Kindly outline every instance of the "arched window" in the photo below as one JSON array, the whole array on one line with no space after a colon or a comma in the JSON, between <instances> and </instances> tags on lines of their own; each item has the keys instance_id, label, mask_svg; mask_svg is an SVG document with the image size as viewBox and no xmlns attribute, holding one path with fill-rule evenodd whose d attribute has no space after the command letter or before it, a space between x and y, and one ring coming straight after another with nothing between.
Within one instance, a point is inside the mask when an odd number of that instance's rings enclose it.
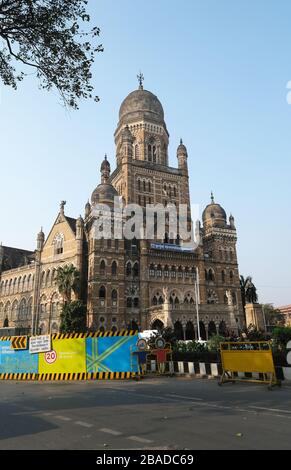
<instances>
[{"instance_id":1,"label":"arched window","mask_svg":"<svg viewBox=\"0 0 291 470\"><path fill-rule=\"evenodd\" d=\"M137 145L135 145L135 159L139 159L139 154L140 156L139 150L139 146Z\"/></svg>"},{"instance_id":2,"label":"arched window","mask_svg":"<svg viewBox=\"0 0 291 470\"><path fill-rule=\"evenodd\" d=\"M209 269L208 274L208 280L214 282L215 278L214 272L213 269Z\"/></svg>"},{"instance_id":3,"label":"arched window","mask_svg":"<svg viewBox=\"0 0 291 470\"><path fill-rule=\"evenodd\" d=\"M169 269L168 265L165 265L164 270L164 277L169 277Z\"/></svg>"},{"instance_id":4,"label":"arched window","mask_svg":"<svg viewBox=\"0 0 291 470\"><path fill-rule=\"evenodd\" d=\"M139 298L135 297L133 300L133 304L134 308L138 308L139 306Z\"/></svg>"},{"instance_id":5,"label":"arched window","mask_svg":"<svg viewBox=\"0 0 291 470\"><path fill-rule=\"evenodd\" d=\"M154 296L152 300L152 305L156 306L158 304L158 300L156 296Z\"/></svg>"},{"instance_id":6,"label":"arched window","mask_svg":"<svg viewBox=\"0 0 291 470\"><path fill-rule=\"evenodd\" d=\"M101 286L99 290L99 295L100 303L103 307L105 305L106 293L106 288L103 286Z\"/></svg>"},{"instance_id":7,"label":"arched window","mask_svg":"<svg viewBox=\"0 0 291 470\"><path fill-rule=\"evenodd\" d=\"M181 266L179 266L178 271L178 278L182 278L183 276L183 270Z\"/></svg>"},{"instance_id":8,"label":"arched window","mask_svg":"<svg viewBox=\"0 0 291 470\"><path fill-rule=\"evenodd\" d=\"M117 331L117 327L116 326L112 326L111 331L115 333Z\"/></svg>"},{"instance_id":9,"label":"arched window","mask_svg":"<svg viewBox=\"0 0 291 470\"><path fill-rule=\"evenodd\" d=\"M53 241L54 249L54 253L55 255L59 255L63 253L64 246L64 236L62 233L58 233L55 237Z\"/></svg>"},{"instance_id":10,"label":"arched window","mask_svg":"<svg viewBox=\"0 0 291 470\"><path fill-rule=\"evenodd\" d=\"M127 297L127 301L126 302L127 308L132 308L132 298L131 297Z\"/></svg>"},{"instance_id":11,"label":"arched window","mask_svg":"<svg viewBox=\"0 0 291 470\"><path fill-rule=\"evenodd\" d=\"M219 335L224 336L228 335L227 334L227 330L225 322L222 320L219 325Z\"/></svg>"},{"instance_id":12,"label":"arched window","mask_svg":"<svg viewBox=\"0 0 291 470\"><path fill-rule=\"evenodd\" d=\"M164 303L164 300L162 296L159 296L158 300L158 304L161 305Z\"/></svg>"},{"instance_id":13,"label":"arched window","mask_svg":"<svg viewBox=\"0 0 291 470\"><path fill-rule=\"evenodd\" d=\"M103 276L105 275L106 271L106 265L104 260L102 260L100 264L100 275Z\"/></svg>"},{"instance_id":14,"label":"arched window","mask_svg":"<svg viewBox=\"0 0 291 470\"><path fill-rule=\"evenodd\" d=\"M229 275L230 277L230 283L233 283L234 277L233 271L230 271Z\"/></svg>"},{"instance_id":15,"label":"arched window","mask_svg":"<svg viewBox=\"0 0 291 470\"><path fill-rule=\"evenodd\" d=\"M151 192L151 183L149 180L148 185L148 192Z\"/></svg>"},{"instance_id":16,"label":"arched window","mask_svg":"<svg viewBox=\"0 0 291 470\"><path fill-rule=\"evenodd\" d=\"M26 318L26 300L24 299L22 299L20 303L19 314L20 321L21 320L25 320Z\"/></svg>"},{"instance_id":17,"label":"arched window","mask_svg":"<svg viewBox=\"0 0 291 470\"><path fill-rule=\"evenodd\" d=\"M160 264L157 266L157 277L161 277L162 275L162 268Z\"/></svg>"},{"instance_id":18,"label":"arched window","mask_svg":"<svg viewBox=\"0 0 291 470\"><path fill-rule=\"evenodd\" d=\"M164 243L167 244L169 243L169 237L167 231L164 236Z\"/></svg>"},{"instance_id":19,"label":"arched window","mask_svg":"<svg viewBox=\"0 0 291 470\"><path fill-rule=\"evenodd\" d=\"M12 319L13 322L17 321L18 317L18 302L19 301L15 300L12 305L11 313Z\"/></svg>"},{"instance_id":20,"label":"arched window","mask_svg":"<svg viewBox=\"0 0 291 470\"><path fill-rule=\"evenodd\" d=\"M154 277L155 275L155 267L152 263L149 268L149 273L150 277Z\"/></svg>"},{"instance_id":21,"label":"arched window","mask_svg":"<svg viewBox=\"0 0 291 470\"><path fill-rule=\"evenodd\" d=\"M228 302L228 298L225 292L224 294L224 304L226 304L227 306Z\"/></svg>"},{"instance_id":22,"label":"arched window","mask_svg":"<svg viewBox=\"0 0 291 470\"><path fill-rule=\"evenodd\" d=\"M222 283L225 283L226 278L224 269L221 273Z\"/></svg>"},{"instance_id":23,"label":"arched window","mask_svg":"<svg viewBox=\"0 0 291 470\"><path fill-rule=\"evenodd\" d=\"M134 277L138 277L139 275L139 266L138 262L135 262L133 266L133 275Z\"/></svg>"},{"instance_id":24,"label":"arched window","mask_svg":"<svg viewBox=\"0 0 291 470\"><path fill-rule=\"evenodd\" d=\"M186 266L185 269L185 278L189 278L189 267Z\"/></svg>"},{"instance_id":25,"label":"arched window","mask_svg":"<svg viewBox=\"0 0 291 470\"><path fill-rule=\"evenodd\" d=\"M176 277L176 268L177 267L173 266L171 268L171 277L174 278Z\"/></svg>"},{"instance_id":26,"label":"arched window","mask_svg":"<svg viewBox=\"0 0 291 470\"><path fill-rule=\"evenodd\" d=\"M116 276L117 274L117 265L116 261L113 261L112 263L111 270L112 276Z\"/></svg>"},{"instance_id":27,"label":"arched window","mask_svg":"<svg viewBox=\"0 0 291 470\"><path fill-rule=\"evenodd\" d=\"M148 161L151 162L152 162L152 149L151 145L148 145Z\"/></svg>"},{"instance_id":28,"label":"arched window","mask_svg":"<svg viewBox=\"0 0 291 470\"><path fill-rule=\"evenodd\" d=\"M141 182L139 178L138 181L138 190L141 191Z\"/></svg>"},{"instance_id":29,"label":"arched window","mask_svg":"<svg viewBox=\"0 0 291 470\"><path fill-rule=\"evenodd\" d=\"M113 290L112 291L111 296L112 300L112 304L113 306L117 306L117 302L118 298L117 290L115 289Z\"/></svg>"},{"instance_id":30,"label":"arched window","mask_svg":"<svg viewBox=\"0 0 291 470\"><path fill-rule=\"evenodd\" d=\"M127 262L126 267L126 276L131 276L132 270L131 262Z\"/></svg>"},{"instance_id":31,"label":"arched window","mask_svg":"<svg viewBox=\"0 0 291 470\"><path fill-rule=\"evenodd\" d=\"M151 328L154 330L158 330L160 332L163 330L164 326L163 322L161 320L157 319L152 323L152 324Z\"/></svg>"},{"instance_id":32,"label":"arched window","mask_svg":"<svg viewBox=\"0 0 291 470\"><path fill-rule=\"evenodd\" d=\"M143 182L143 191L146 192L146 183L144 179Z\"/></svg>"},{"instance_id":33,"label":"arched window","mask_svg":"<svg viewBox=\"0 0 291 470\"><path fill-rule=\"evenodd\" d=\"M214 322L212 321L211 320L208 326L208 337L210 337L217 334L216 326Z\"/></svg>"},{"instance_id":34,"label":"arched window","mask_svg":"<svg viewBox=\"0 0 291 470\"><path fill-rule=\"evenodd\" d=\"M181 323L180 321L176 321L174 325L174 330L175 336L177 340L183 340L184 338L183 332L183 328Z\"/></svg>"},{"instance_id":35,"label":"arched window","mask_svg":"<svg viewBox=\"0 0 291 470\"><path fill-rule=\"evenodd\" d=\"M234 292L232 292L232 299L233 305L236 305L237 304L237 300L236 293Z\"/></svg>"},{"instance_id":36,"label":"arched window","mask_svg":"<svg viewBox=\"0 0 291 470\"><path fill-rule=\"evenodd\" d=\"M195 332L194 327L192 322L188 321L186 325L186 340L194 340L195 338Z\"/></svg>"}]
</instances>

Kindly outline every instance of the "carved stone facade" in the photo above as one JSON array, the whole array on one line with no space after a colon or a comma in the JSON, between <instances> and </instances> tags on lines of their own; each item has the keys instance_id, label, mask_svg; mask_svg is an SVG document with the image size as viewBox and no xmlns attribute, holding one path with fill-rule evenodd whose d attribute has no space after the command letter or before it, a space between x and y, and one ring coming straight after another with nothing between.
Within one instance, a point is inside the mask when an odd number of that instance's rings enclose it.
<instances>
[{"instance_id":1,"label":"carved stone facade","mask_svg":"<svg viewBox=\"0 0 291 470\"><path fill-rule=\"evenodd\" d=\"M124 204L136 203L144 208L149 204L173 204L178 208L180 204L186 204L188 229L192 226L190 205L187 149L181 140L177 150L178 168L169 167L168 151L169 135L164 119L164 111L157 97L141 86L124 100L120 109L118 125L115 134L117 168L112 172L106 156L101 167L101 182L92 193L91 201L86 204L84 218L75 219L65 216L63 200L58 216L47 238L40 232L37 239L37 249L33 252L0 246L0 327L32 328L36 324L42 333L58 331L60 322L60 309L62 301L54 281L57 266L73 262L81 274L82 288L79 296L87 303L88 328L105 330L129 327L145 329L172 326L180 338L191 339L198 336L197 317L200 321L200 334L203 339L218 332L222 334L226 329L236 331L245 324L241 300L236 245L237 237L233 216L228 221L224 209L212 199L203 212L203 225L198 227L201 243L193 250L184 250L183 241L166 230L162 238L131 240L111 238L97 240L94 236L97 204L105 204L112 210L115 196L120 196ZM119 223L124 224L125 220L121 217Z\"/></svg>"}]
</instances>

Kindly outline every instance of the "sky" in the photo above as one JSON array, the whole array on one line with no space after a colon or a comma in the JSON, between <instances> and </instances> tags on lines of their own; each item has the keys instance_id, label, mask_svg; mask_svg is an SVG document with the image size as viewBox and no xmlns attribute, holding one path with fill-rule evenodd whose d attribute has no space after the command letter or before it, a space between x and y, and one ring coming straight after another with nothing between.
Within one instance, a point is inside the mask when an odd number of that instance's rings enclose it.
<instances>
[{"instance_id":1,"label":"sky","mask_svg":"<svg viewBox=\"0 0 291 470\"><path fill-rule=\"evenodd\" d=\"M63 107L57 93L40 90L36 78L31 74L15 91L1 85L0 92L0 182L0 241L5 245L34 250L37 233L41 227L48 233L58 213L60 200L67 200L66 214L75 218L84 213L84 206L100 179L99 167L105 153L115 168L115 149L113 135L117 124L119 107L124 98L138 86L136 76L141 69L145 78L144 87L158 96L164 108L166 122L170 135L170 166L177 166L176 151L181 136L188 149L191 199L193 204L199 204L201 212L210 201L211 189L217 202L234 215L238 234L238 255L240 274L252 276L259 295L259 301L277 306L291 303L291 252L289 246L291 238L290 206L291 192L291 107L287 98L287 84L291 79L291 2L287 0L219 0L148 0L142 3L131 0L89 0L89 11L93 24L101 28L100 42L104 45L104 52L97 55L93 71L93 86L101 102L82 101L79 111L69 111Z\"/></svg>"}]
</instances>

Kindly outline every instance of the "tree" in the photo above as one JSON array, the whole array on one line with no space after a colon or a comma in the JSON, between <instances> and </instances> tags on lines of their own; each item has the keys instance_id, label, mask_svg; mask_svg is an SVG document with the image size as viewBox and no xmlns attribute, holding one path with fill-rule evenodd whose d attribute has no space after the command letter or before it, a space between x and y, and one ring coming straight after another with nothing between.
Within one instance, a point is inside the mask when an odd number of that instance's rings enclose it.
<instances>
[{"instance_id":1,"label":"tree","mask_svg":"<svg viewBox=\"0 0 291 470\"><path fill-rule=\"evenodd\" d=\"M266 321L266 324L270 326L284 326L285 322L285 318L283 314L282 314L280 310L273 308L275 307L271 304L263 304L262 306L264 313Z\"/></svg>"},{"instance_id":2,"label":"tree","mask_svg":"<svg viewBox=\"0 0 291 470\"><path fill-rule=\"evenodd\" d=\"M67 303L63 305L61 314L61 318L60 333L81 333L86 332L87 328L86 327L86 306L80 301L72 301L74 302Z\"/></svg>"},{"instance_id":3,"label":"tree","mask_svg":"<svg viewBox=\"0 0 291 470\"><path fill-rule=\"evenodd\" d=\"M68 265L58 267L55 281L59 291L63 298L65 304L71 302L71 298L72 290L75 294L79 291L80 283L80 273L72 263Z\"/></svg>"},{"instance_id":4,"label":"tree","mask_svg":"<svg viewBox=\"0 0 291 470\"><path fill-rule=\"evenodd\" d=\"M241 293L243 308L245 308L246 303L255 303L259 300L258 299L256 288L252 281L252 277L248 275L245 279L241 274L240 279L240 283Z\"/></svg>"},{"instance_id":5,"label":"tree","mask_svg":"<svg viewBox=\"0 0 291 470\"><path fill-rule=\"evenodd\" d=\"M19 82L33 69L39 81L41 88L50 90L54 87L58 90L64 104L78 110L78 101L83 98L92 98L98 101L98 97L93 97L93 87L91 83L92 74L91 69L96 53L103 51L102 45L94 44L101 31L97 26L87 30L82 28L91 21L86 9L88 0L0 0L0 34L3 44L0 48L0 77L4 84L16 89Z\"/></svg>"}]
</instances>

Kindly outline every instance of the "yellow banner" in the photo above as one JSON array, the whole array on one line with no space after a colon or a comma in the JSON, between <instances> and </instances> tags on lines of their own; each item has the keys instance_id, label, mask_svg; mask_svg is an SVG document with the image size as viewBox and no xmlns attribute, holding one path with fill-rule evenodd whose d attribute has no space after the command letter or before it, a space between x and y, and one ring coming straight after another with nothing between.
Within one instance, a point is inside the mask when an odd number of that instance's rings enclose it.
<instances>
[{"instance_id":1,"label":"yellow banner","mask_svg":"<svg viewBox=\"0 0 291 470\"><path fill-rule=\"evenodd\" d=\"M44 353L39 353L39 374L54 373L86 373L86 342L85 338L76 338L72 339L52 339L52 351Z\"/></svg>"}]
</instances>

